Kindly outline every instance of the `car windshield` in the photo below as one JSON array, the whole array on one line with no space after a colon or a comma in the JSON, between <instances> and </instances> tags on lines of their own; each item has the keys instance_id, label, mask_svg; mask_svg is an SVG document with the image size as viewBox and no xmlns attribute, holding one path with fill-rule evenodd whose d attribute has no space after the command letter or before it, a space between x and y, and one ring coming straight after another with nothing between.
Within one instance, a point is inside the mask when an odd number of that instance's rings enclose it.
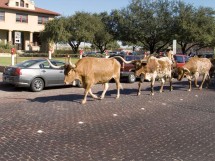
<instances>
[{"instance_id":1,"label":"car windshield","mask_svg":"<svg viewBox=\"0 0 215 161\"><path fill-rule=\"evenodd\" d=\"M26 61L19 63L14 66L18 67L27 68L39 62L37 61L39 60L29 60L27 61Z\"/></svg>"},{"instance_id":2,"label":"car windshield","mask_svg":"<svg viewBox=\"0 0 215 161\"><path fill-rule=\"evenodd\" d=\"M183 57L181 56L175 56L175 58L176 62L181 63L185 62L183 61Z\"/></svg>"}]
</instances>

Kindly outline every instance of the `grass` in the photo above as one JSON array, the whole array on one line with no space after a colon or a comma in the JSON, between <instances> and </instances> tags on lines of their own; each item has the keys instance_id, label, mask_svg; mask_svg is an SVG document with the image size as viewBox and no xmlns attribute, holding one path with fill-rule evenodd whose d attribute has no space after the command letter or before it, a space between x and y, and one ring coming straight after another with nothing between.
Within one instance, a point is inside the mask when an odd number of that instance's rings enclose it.
<instances>
[{"instance_id":1,"label":"grass","mask_svg":"<svg viewBox=\"0 0 215 161\"><path fill-rule=\"evenodd\" d=\"M11 61L11 57L0 57L0 66L10 66L12 64ZM15 63L16 64L27 60L36 59L39 57L17 57L17 59L16 57L14 61ZM68 62L68 58L62 57L60 58L52 58L55 60L59 60L64 62ZM71 62L74 63L78 61L80 59L76 58L71 58Z\"/></svg>"}]
</instances>

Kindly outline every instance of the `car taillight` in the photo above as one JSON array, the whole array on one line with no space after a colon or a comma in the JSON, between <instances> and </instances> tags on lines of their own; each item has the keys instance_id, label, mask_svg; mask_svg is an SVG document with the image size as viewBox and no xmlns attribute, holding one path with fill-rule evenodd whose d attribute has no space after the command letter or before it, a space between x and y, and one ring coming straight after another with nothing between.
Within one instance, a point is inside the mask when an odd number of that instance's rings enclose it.
<instances>
[{"instance_id":1,"label":"car taillight","mask_svg":"<svg viewBox=\"0 0 215 161\"><path fill-rule=\"evenodd\" d=\"M16 68L15 73L14 71L14 75L18 75L16 76L22 75L21 69L20 68Z\"/></svg>"}]
</instances>

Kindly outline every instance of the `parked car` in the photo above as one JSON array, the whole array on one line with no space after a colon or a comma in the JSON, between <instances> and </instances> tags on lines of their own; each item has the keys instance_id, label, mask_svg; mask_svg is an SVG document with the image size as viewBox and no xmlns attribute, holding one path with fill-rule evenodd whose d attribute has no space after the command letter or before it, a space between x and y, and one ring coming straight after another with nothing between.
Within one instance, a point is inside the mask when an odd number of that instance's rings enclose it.
<instances>
[{"instance_id":1,"label":"parked car","mask_svg":"<svg viewBox=\"0 0 215 161\"><path fill-rule=\"evenodd\" d=\"M93 52L85 52L83 55L83 57L97 57L98 53L97 55L97 52L91 51Z\"/></svg>"},{"instance_id":2,"label":"parked car","mask_svg":"<svg viewBox=\"0 0 215 161\"><path fill-rule=\"evenodd\" d=\"M181 67L189 60L189 56L181 54L175 54L174 57L176 63L176 67Z\"/></svg>"},{"instance_id":3,"label":"parked car","mask_svg":"<svg viewBox=\"0 0 215 161\"><path fill-rule=\"evenodd\" d=\"M182 54L175 54L174 57L175 63L176 61L176 65L175 69L174 69L172 74L174 78L177 78L178 76L177 68L180 67L182 67L188 60L189 62L189 59L190 57L186 55Z\"/></svg>"},{"instance_id":4,"label":"parked car","mask_svg":"<svg viewBox=\"0 0 215 161\"><path fill-rule=\"evenodd\" d=\"M109 57L114 57L120 62L121 66L121 68L120 75L122 79L123 77L127 79L127 82L132 83L133 83L137 80L136 79L134 72L134 65L132 64L126 64L119 58L115 57L116 56L120 56L126 60L127 61L135 60L139 60L145 57L143 56L145 55L120 55L116 54L118 55L112 55Z\"/></svg>"},{"instance_id":5,"label":"parked car","mask_svg":"<svg viewBox=\"0 0 215 161\"><path fill-rule=\"evenodd\" d=\"M3 73L3 81L4 83L8 83L14 85L18 87L27 87L31 89L31 91L38 92L42 90L46 87L55 86L64 86L64 69L53 69L49 64L46 59L41 58L39 59L28 60L14 66L6 67ZM58 66L62 66L66 63L56 60L50 60L52 63ZM81 86L81 85L80 81L76 80L72 83L75 86Z\"/></svg>"},{"instance_id":6,"label":"parked car","mask_svg":"<svg viewBox=\"0 0 215 161\"><path fill-rule=\"evenodd\" d=\"M204 53L197 54L198 57L207 58L213 58L214 57L214 53L206 53L208 52Z\"/></svg>"}]
</instances>

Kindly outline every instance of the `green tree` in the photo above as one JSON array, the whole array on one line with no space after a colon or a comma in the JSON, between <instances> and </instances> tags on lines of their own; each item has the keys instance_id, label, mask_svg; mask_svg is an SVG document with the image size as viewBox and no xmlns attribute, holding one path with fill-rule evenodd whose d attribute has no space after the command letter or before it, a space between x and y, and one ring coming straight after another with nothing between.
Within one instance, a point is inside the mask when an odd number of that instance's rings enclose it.
<instances>
[{"instance_id":1,"label":"green tree","mask_svg":"<svg viewBox=\"0 0 215 161\"><path fill-rule=\"evenodd\" d=\"M105 18L107 14L105 11L104 13L102 13L98 15L94 15L97 20L97 27L93 38L92 45L97 47L100 51L102 53L104 53L108 48L109 47L115 43L111 43L114 41L113 36L107 31L109 31L105 24L105 20L106 20Z\"/></svg>"},{"instance_id":2,"label":"green tree","mask_svg":"<svg viewBox=\"0 0 215 161\"><path fill-rule=\"evenodd\" d=\"M185 53L190 50L194 48L198 50L202 48L209 47L214 45L213 41L214 39L215 28L214 15L215 11L211 8L206 7L202 7L196 8L189 4L185 4L185 3L180 1L178 4L178 8L176 10L175 15L177 15L175 18L175 22L174 22L176 30L175 34L175 38L176 38L178 43L181 47L182 51L182 53Z\"/></svg>"},{"instance_id":3,"label":"green tree","mask_svg":"<svg viewBox=\"0 0 215 161\"><path fill-rule=\"evenodd\" d=\"M98 27L99 27L98 20L96 16L92 14L83 12L78 12L73 16L69 17L66 25L66 29L68 37L68 43L72 48L75 54L76 53L77 53L81 42L92 42L94 38L94 36L96 32Z\"/></svg>"},{"instance_id":4,"label":"green tree","mask_svg":"<svg viewBox=\"0 0 215 161\"><path fill-rule=\"evenodd\" d=\"M61 18L56 18L51 21L50 21L45 25L45 29L40 33L40 37L43 42L48 43L55 42L53 43L61 42L65 42L67 41L66 37L67 31L66 33L65 27L66 19L63 17L59 17Z\"/></svg>"},{"instance_id":5,"label":"green tree","mask_svg":"<svg viewBox=\"0 0 215 161\"><path fill-rule=\"evenodd\" d=\"M173 18L172 13L172 8L174 8L175 3L171 1L165 0L159 0L155 1L147 0L132 0L131 4L127 7L119 11L120 12L114 11L110 14L113 15L112 21L109 21L109 27L115 35L119 36L120 40L134 44L142 45L145 49L150 51L151 53L156 52L164 48L167 44L171 43L172 39Z\"/></svg>"}]
</instances>

